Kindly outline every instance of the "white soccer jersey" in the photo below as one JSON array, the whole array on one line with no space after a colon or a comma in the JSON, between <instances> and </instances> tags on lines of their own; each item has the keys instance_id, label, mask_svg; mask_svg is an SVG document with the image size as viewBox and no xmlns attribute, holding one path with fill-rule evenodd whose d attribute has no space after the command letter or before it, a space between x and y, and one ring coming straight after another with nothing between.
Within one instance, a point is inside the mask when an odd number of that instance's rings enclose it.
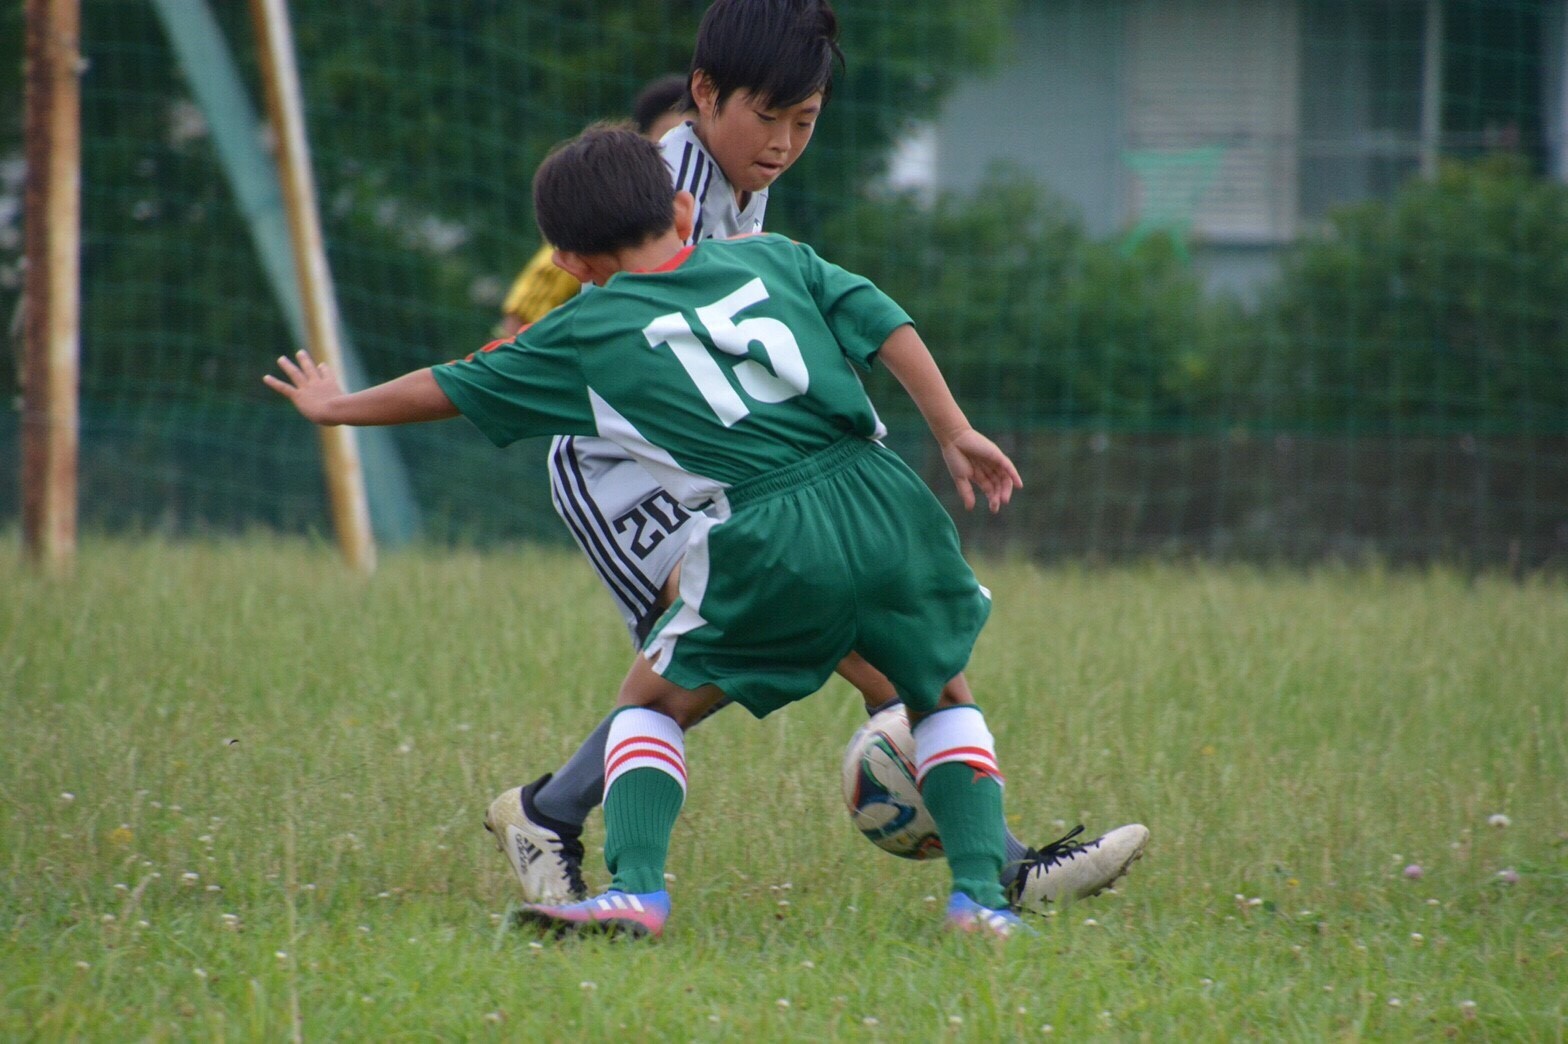
<instances>
[{"instance_id":1,"label":"white soccer jersey","mask_svg":"<svg viewBox=\"0 0 1568 1044\"><path fill-rule=\"evenodd\" d=\"M553 505L608 590L635 642L646 634L662 586L684 554L694 520L625 450L611 440L590 436L554 438L548 465ZM690 242L761 232L768 191L753 192L744 208L738 207L733 187L687 121L669 130L659 144L675 188L691 192L697 202Z\"/></svg>"},{"instance_id":2,"label":"white soccer jersey","mask_svg":"<svg viewBox=\"0 0 1568 1044\"><path fill-rule=\"evenodd\" d=\"M696 200L693 231L688 244L712 238L725 238L762 231L768 193L766 189L751 194L744 208L737 206L734 188L698 137L692 123L684 122L666 133L659 144L676 189L691 192Z\"/></svg>"}]
</instances>

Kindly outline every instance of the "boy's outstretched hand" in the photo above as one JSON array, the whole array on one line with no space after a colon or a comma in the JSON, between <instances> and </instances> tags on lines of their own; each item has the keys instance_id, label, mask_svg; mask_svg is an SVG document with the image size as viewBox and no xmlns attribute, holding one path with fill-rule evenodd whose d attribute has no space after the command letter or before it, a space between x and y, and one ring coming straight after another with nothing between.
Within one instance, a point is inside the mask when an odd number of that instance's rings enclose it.
<instances>
[{"instance_id":1,"label":"boy's outstretched hand","mask_svg":"<svg viewBox=\"0 0 1568 1044\"><path fill-rule=\"evenodd\" d=\"M1013 490L1022 487L1023 483L1013 463L994 442L972 429L966 429L942 445L942 455L966 510L973 510L976 500L973 486L978 485L985 497L991 512L996 513L1010 500Z\"/></svg>"},{"instance_id":2,"label":"boy's outstretched hand","mask_svg":"<svg viewBox=\"0 0 1568 1044\"><path fill-rule=\"evenodd\" d=\"M333 424L328 407L329 403L345 394L341 384L325 363L317 364L305 350L297 352L297 363L282 355L276 360L289 381L282 380L270 374L263 377L264 383L290 400L303 416L316 424Z\"/></svg>"}]
</instances>

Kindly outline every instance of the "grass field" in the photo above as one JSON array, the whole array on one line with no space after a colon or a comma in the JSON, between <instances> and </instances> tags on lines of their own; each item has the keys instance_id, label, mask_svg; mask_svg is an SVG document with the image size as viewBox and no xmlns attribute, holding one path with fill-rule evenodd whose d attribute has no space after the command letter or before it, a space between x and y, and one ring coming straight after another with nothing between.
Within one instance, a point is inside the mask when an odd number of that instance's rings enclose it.
<instances>
[{"instance_id":1,"label":"grass field","mask_svg":"<svg viewBox=\"0 0 1568 1044\"><path fill-rule=\"evenodd\" d=\"M1562 1041L1568 1033L1568 583L1326 568L1307 573L1195 566L1049 570L1006 560L979 564L998 605L969 674L998 739L1014 831L1039 843L1082 821L1092 832L1137 819L1154 831L1148 854L1116 893L1038 919L1040 935L999 944L939 932L945 865L900 863L853 833L837 795L839 752L863 714L843 683L762 723L728 710L688 738L692 790L672 847L674 917L660 942L550 941L503 925L516 889L479 821L493 793L555 766L606 710L629 657L623 632L586 568L564 550L389 555L374 580L353 580L321 546L261 539L240 543L89 543L71 584L50 584L0 556L0 672L5 742L0 758L0 1038L9 1039L959 1039L1466 1039ZM588 835L590 884L604 884L597 816Z\"/></svg>"}]
</instances>

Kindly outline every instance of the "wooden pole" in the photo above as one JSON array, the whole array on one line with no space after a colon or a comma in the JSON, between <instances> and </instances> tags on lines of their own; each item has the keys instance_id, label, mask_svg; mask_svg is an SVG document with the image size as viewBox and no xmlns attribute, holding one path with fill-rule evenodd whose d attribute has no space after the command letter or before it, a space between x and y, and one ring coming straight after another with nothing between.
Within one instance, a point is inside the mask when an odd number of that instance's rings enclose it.
<instances>
[{"instance_id":1,"label":"wooden pole","mask_svg":"<svg viewBox=\"0 0 1568 1044\"><path fill-rule=\"evenodd\" d=\"M1420 175L1429 180L1436 177L1441 156L1443 124L1443 94L1445 26L1443 0L1427 0L1425 8L1424 31L1422 53L1422 75L1420 117Z\"/></svg>"},{"instance_id":2,"label":"wooden pole","mask_svg":"<svg viewBox=\"0 0 1568 1044\"><path fill-rule=\"evenodd\" d=\"M80 104L79 77L81 70L79 0L26 0L25 160L24 216L26 269L23 296L22 414L21 418L23 541L27 558L53 572L66 573L74 566L77 530L78 391L79 379Z\"/></svg>"},{"instance_id":3,"label":"wooden pole","mask_svg":"<svg viewBox=\"0 0 1568 1044\"><path fill-rule=\"evenodd\" d=\"M338 339L336 301L322 235L304 125L302 101L291 30L285 0L251 0L251 10L255 24L268 113L276 139L276 151L311 355L328 363L342 381L347 371ZM320 428L325 471L334 526L343 555L358 571L369 573L375 569L375 549L362 470L353 428L347 427Z\"/></svg>"}]
</instances>

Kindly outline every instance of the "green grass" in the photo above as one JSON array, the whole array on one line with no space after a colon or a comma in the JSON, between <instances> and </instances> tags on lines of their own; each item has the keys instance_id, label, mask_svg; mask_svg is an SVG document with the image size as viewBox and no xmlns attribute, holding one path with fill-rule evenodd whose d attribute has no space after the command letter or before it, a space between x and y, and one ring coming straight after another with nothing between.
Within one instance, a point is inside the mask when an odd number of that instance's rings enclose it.
<instances>
[{"instance_id":1,"label":"green grass","mask_svg":"<svg viewBox=\"0 0 1568 1044\"><path fill-rule=\"evenodd\" d=\"M1153 829L1150 851L1119 890L1040 920L1041 935L999 945L938 931L946 867L891 860L854 835L837 795L839 752L863 713L844 683L761 723L729 710L689 737L692 792L672 845L674 917L656 944L547 940L499 925L515 886L479 821L493 793L555 766L606 710L629 659L623 631L585 567L566 551L391 554L370 582L352 579L325 547L259 539L207 544L90 542L70 583L52 583L21 568L13 547L0 562L0 672L5 742L0 760L0 1038L443 1039L998 1039L1041 1036L1163 1039L1565 1039L1568 1005L1568 584L1329 568L1302 574L1204 566L1045 570L1014 560L980 564L998 606L969 674L999 742L1014 830L1038 843L1083 820L1091 831L1138 819ZM597 816L589 829L591 883L604 884Z\"/></svg>"}]
</instances>

